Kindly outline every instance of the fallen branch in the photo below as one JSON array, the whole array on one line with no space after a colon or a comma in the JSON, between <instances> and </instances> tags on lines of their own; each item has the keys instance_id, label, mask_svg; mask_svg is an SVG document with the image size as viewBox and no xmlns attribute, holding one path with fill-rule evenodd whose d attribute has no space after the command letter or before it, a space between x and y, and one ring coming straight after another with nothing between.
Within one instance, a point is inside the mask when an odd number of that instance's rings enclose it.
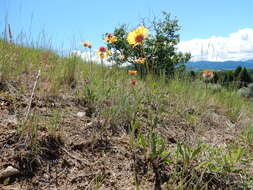
<instances>
[{"instance_id":1,"label":"fallen branch","mask_svg":"<svg viewBox=\"0 0 253 190\"><path fill-rule=\"evenodd\" d=\"M34 83L33 90L32 88L32 93L30 99L27 111L25 115L25 118L23 124L25 124L27 120L30 113L31 106L33 98L37 84L38 81L40 77L41 70L40 68L36 77L36 79Z\"/></svg>"}]
</instances>

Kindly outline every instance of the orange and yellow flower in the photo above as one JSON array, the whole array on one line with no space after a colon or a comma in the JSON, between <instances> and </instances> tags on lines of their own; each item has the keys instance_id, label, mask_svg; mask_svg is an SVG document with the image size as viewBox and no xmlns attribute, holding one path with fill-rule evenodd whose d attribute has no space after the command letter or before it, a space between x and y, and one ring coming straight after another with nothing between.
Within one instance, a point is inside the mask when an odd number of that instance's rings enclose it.
<instances>
[{"instance_id":1,"label":"orange and yellow flower","mask_svg":"<svg viewBox=\"0 0 253 190\"><path fill-rule=\"evenodd\" d=\"M85 47L90 49L91 47L92 49L92 44L89 42L84 42L81 44Z\"/></svg>"},{"instance_id":2,"label":"orange and yellow flower","mask_svg":"<svg viewBox=\"0 0 253 190\"><path fill-rule=\"evenodd\" d=\"M108 43L113 43L117 42L117 37L111 34L108 34L105 39L105 42Z\"/></svg>"},{"instance_id":3,"label":"orange and yellow flower","mask_svg":"<svg viewBox=\"0 0 253 190\"><path fill-rule=\"evenodd\" d=\"M145 62L146 58L140 57L136 59L135 58L135 63L138 64L143 64Z\"/></svg>"},{"instance_id":4,"label":"orange and yellow flower","mask_svg":"<svg viewBox=\"0 0 253 190\"><path fill-rule=\"evenodd\" d=\"M210 71L203 71L202 75L205 80L212 79L214 77L214 73Z\"/></svg>"},{"instance_id":5,"label":"orange and yellow flower","mask_svg":"<svg viewBox=\"0 0 253 190\"><path fill-rule=\"evenodd\" d=\"M128 70L128 74L133 75L137 75L137 71L135 70Z\"/></svg>"},{"instance_id":6,"label":"orange and yellow flower","mask_svg":"<svg viewBox=\"0 0 253 190\"><path fill-rule=\"evenodd\" d=\"M101 60L102 59L103 59L109 56L111 53L108 49L103 46L101 46L97 52L97 53Z\"/></svg>"},{"instance_id":7,"label":"orange and yellow flower","mask_svg":"<svg viewBox=\"0 0 253 190\"><path fill-rule=\"evenodd\" d=\"M148 37L148 29L143 26L141 26L137 28L133 31L129 33L128 34L127 39L128 43L134 46L134 47L142 43L144 39Z\"/></svg>"}]
</instances>

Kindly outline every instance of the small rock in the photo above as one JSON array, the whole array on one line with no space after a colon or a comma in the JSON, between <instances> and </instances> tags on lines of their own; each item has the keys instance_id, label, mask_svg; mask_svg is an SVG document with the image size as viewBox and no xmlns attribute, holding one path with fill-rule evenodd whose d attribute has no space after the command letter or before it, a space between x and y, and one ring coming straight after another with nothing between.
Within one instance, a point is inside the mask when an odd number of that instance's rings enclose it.
<instances>
[{"instance_id":1,"label":"small rock","mask_svg":"<svg viewBox=\"0 0 253 190\"><path fill-rule=\"evenodd\" d=\"M7 178L12 176L15 175L19 174L21 172L19 170L11 166L8 166L5 170L1 171L0 172L0 179L3 178Z\"/></svg>"},{"instance_id":2,"label":"small rock","mask_svg":"<svg viewBox=\"0 0 253 190\"><path fill-rule=\"evenodd\" d=\"M85 126L87 127L91 127L93 124L93 122L89 122L88 124L87 122Z\"/></svg>"},{"instance_id":3,"label":"small rock","mask_svg":"<svg viewBox=\"0 0 253 190\"><path fill-rule=\"evenodd\" d=\"M44 174L43 177L46 179L50 179L50 176L48 174Z\"/></svg>"},{"instance_id":4,"label":"small rock","mask_svg":"<svg viewBox=\"0 0 253 190\"><path fill-rule=\"evenodd\" d=\"M229 120L227 120L226 123L229 128L234 128L236 125Z\"/></svg>"},{"instance_id":5,"label":"small rock","mask_svg":"<svg viewBox=\"0 0 253 190\"><path fill-rule=\"evenodd\" d=\"M40 111L45 112L47 111L47 108L46 107L42 107L40 110Z\"/></svg>"},{"instance_id":6,"label":"small rock","mask_svg":"<svg viewBox=\"0 0 253 190\"><path fill-rule=\"evenodd\" d=\"M17 125L18 123L18 121L15 115L10 115L8 119L6 120L8 124Z\"/></svg>"},{"instance_id":7,"label":"small rock","mask_svg":"<svg viewBox=\"0 0 253 190\"><path fill-rule=\"evenodd\" d=\"M84 112L78 112L77 115L79 117L83 117L87 114Z\"/></svg>"},{"instance_id":8,"label":"small rock","mask_svg":"<svg viewBox=\"0 0 253 190\"><path fill-rule=\"evenodd\" d=\"M0 108L0 115L1 121L0 119L0 124L5 125L10 125L8 124L12 125L16 125L18 124L18 120L16 116L14 115L10 115L10 114L8 110L1 110ZM1 104L0 107L1 109Z\"/></svg>"}]
</instances>

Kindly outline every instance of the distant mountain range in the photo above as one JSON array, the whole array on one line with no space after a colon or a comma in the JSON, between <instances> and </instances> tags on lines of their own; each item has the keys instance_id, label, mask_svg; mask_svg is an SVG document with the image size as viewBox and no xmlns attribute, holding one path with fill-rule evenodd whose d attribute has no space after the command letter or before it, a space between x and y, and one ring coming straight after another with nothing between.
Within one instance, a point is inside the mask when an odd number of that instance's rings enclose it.
<instances>
[{"instance_id":1,"label":"distant mountain range","mask_svg":"<svg viewBox=\"0 0 253 190\"><path fill-rule=\"evenodd\" d=\"M189 69L198 70L208 69L213 70L227 70L234 69L238 66L245 67L251 69L253 69L253 59L245 61L230 61L218 62L204 61L190 62L186 63L186 67Z\"/></svg>"}]
</instances>

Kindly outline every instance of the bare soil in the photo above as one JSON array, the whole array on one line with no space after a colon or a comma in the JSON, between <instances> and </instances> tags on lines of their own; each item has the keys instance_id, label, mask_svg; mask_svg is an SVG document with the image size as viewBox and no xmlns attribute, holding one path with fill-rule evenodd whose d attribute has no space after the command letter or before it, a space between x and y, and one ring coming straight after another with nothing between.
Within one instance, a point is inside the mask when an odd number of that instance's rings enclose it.
<instances>
[{"instance_id":1,"label":"bare soil","mask_svg":"<svg viewBox=\"0 0 253 190\"><path fill-rule=\"evenodd\" d=\"M5 169L8 166L12 166L20 171L20 174L10 177L7 183L4 179L0 179L0 189L7 190L47 190L116 189L122 190L135 189L135 181L138 180L141 185L141 189L163 189L163 183L169 180L169 175L173 170L171 166L164 166L156 168L147 159L140 150L133 150L129 143L130 137L125 126L105 126L102 120L96 117L95 108L88 104L84 99L76 98L70 90L63 93L56 97L44 97L36 94L32 103L31 115L37 115L39 120L36 126L37 131L35 138L32 133L26 132L34 124L28 121L26 125L28 129L24 129L22 125L27 108L32 87L28 86L28 90L23 93L19 93L19 82L8 82L1 84L0 93L0 171ZM163 118L159 118L159 124L156 130L165 140L168 146L175 146L177 142L186 142L193 145L201 137L202 141L212 145L219 145L233 141L238 132L235 128L229 127L227 123L231 121L220 112L218 108L211 108L206 113L199 116L199 127L190 124L184 119L184 114L190 114L191 110L186 110L182 114L172 118L168 117ZM48 132L47 121L52 120L54 109L61 110L60 130L53 133ZM148 125L144 115L140 115L143 126ZM78 116L77 112L84 112L84 116Z\"/></svg>"}]
</instances>

